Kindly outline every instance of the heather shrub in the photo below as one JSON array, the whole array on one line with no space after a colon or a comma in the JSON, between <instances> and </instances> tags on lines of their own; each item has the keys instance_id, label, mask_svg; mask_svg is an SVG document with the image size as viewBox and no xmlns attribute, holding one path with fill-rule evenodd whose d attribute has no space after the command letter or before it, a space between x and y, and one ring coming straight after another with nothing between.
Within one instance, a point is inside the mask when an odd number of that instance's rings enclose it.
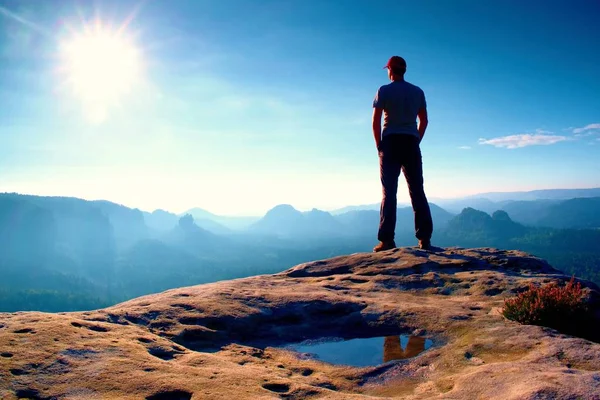
<instances>
[{"instance_id":1,"label":"heather shrub","mask_svg":"<svg viewBox=\"0 0 600 400\"><path fill-rule=\"evenodd\" d=\"M566 285L562 286L555 282L542 286L537 286L530 284L527 290L510 299L506 299L502 312L506 318L525 324L538 325L553 328L565 333L576 334L587 330L586 316L588 309L583 297L581 283L575 283L574 276Z\"/></svg>"}]
</instances>

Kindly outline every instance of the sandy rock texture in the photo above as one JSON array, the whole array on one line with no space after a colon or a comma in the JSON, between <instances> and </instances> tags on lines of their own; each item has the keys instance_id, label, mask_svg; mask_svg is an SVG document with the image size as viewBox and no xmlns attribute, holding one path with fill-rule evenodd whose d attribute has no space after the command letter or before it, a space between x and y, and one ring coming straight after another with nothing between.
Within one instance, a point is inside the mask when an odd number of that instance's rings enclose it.
<instances>
[{"instance_id":1,"label":"sandy rock texture","mask_svg":"<svg viewBox=\"0 0 600 400\"><path fill-rule=\"evenodd\" d=\"M390 398L415 399L600 399L600 343L565 335L547 328L523 325L504 319L499 312L505 298L512 296L530 283L570 279L542 260L520 252L489 249L450 249L428 252L409 247L375 254L363 253L303 264L282 273L176 289L139 298L105 309L87 312L50 314L31 312L0 314L0 399L138 399L161 400L238 399L371 399ZM322 337L357 338L409 334L433 340L433 346L415 357L362 368L332 365L302 357L278 347L283 344ZM583 281L590 305L600 311L598 287Z\"/></svg>"}]
</instances>

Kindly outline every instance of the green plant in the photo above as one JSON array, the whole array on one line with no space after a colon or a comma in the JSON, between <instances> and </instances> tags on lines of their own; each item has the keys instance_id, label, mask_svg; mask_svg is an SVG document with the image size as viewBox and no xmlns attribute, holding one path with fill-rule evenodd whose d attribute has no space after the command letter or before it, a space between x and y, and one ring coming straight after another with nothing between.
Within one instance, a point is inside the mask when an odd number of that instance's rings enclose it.
<instances>
[{"instance_id":1,"label":"green plant","mask_svg":"<svg viewBox=\"0 0 600 400\"><path fill-rule=\"evenodd\" d=\"M530 284L528 289L515 297L505 300L502 314L507 318L525 324L538 325L553 328L566 333L575 333L585 328L585 316L588 310L583 297L583 291L580 283L575 281L573 276L566 285L562 286L555 282L542 286L537 286Z\"/></svg>"}]
</instances>

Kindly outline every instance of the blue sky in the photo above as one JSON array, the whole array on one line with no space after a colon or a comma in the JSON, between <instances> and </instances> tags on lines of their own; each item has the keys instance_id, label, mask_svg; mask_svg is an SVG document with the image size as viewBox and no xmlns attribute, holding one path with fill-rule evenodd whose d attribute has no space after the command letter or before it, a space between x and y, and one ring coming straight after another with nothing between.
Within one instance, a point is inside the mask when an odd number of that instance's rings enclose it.
<instances>
[{"instance_id":1,"label":"blue sky","mask_svg":"<svg viewBox=\"0 0 600 400\"><path fill-rule=\"evenodd\" d=\"M271 0L78 1L0 0L0 191L106 199L146 210L161 208L179 212L197 206L222 214L261 214L276 204L289 203L302 210L379 202L380 192L377 154L371 132L372 99L378 87L388 82L383 66L391 55L402 55L408 62L406 79L426 91L430 122L422 147L426 192L430 198L447 198L483 192L600 186L600 53L598 49L600 3L593 1L421 1ZM127 56L90 61L88 41L75 50L80 86L74 87L74 59L66 59L64 49L96 21L103 31L117 36L135 54L136 68L123 76L119 69ZM90 101L86 91L103 92L103 99ZM406 185L400 184L399 201L407 201Z\"/></svg>"}]
</instances>

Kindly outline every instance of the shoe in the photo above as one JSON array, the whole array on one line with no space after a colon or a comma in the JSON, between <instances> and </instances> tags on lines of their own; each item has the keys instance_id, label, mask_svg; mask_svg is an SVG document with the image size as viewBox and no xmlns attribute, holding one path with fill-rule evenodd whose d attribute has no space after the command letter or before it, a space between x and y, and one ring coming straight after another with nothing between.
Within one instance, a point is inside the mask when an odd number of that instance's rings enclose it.
<instances>
[{"instance_id":1,"label":"shoe","mask_svg":"<svg viewBox=\"0 0 600 400\"><path fill-rule=\"evenodd\" d=\"M391 240L393 241L380 241L378 245L377 245L373 248L373 252L377 252L389 250L396 248L396 246L395 241Z\"/></svg>"},{"instance_id":2,"label":"shoe","mask_svg":"<svg viewBox=\"0 0 600 400\"><path fill-rule=\"evenodd\" d=\"M430 240L419 240L418 248L425 250L429 250L432 248Z\"/></svg>"}]
</instances>

